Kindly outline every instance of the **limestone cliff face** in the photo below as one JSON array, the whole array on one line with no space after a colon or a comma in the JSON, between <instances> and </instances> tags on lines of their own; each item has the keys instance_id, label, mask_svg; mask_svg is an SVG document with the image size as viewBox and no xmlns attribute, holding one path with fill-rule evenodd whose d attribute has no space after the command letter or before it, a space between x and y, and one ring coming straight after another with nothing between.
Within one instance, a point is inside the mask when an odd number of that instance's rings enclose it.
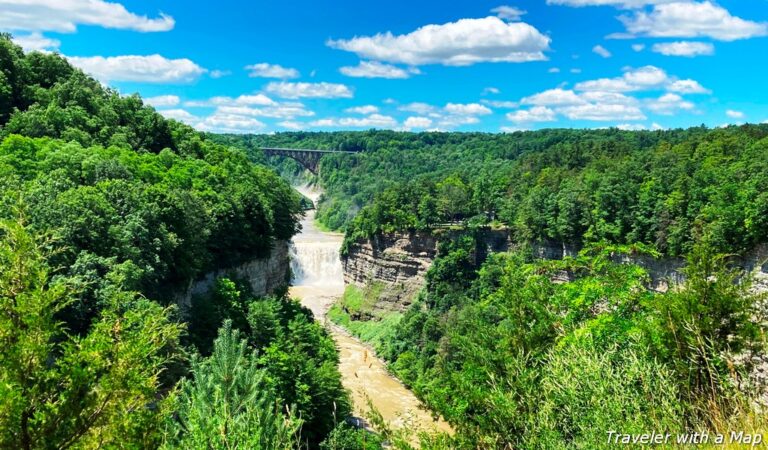
<instances>
[{"instance_id":1,"label":"limestone cliff face","mask_svg":"<svg viewBox=\"0 0 768 450\"><path fill-rule=\"evenodd\" d=\"M451 238L450 232L440 238L431 233L417 233L382 235L370 240L362 240L351 246L349 253L342 259L345 283L363 287L374 282L384 284L375 309L399 311L406 310L425 283L424 277L437 254L438 240ZM685 282L682 270L686 262L679 258L667 258L657 259L642 255L615 255L614 260L619 263L636 264L646 269L651 279L650 288L658 292L666 292L671 286ZM754 289L758 292L768 292L768 244L763 244L733 260L734 265L743 269L754 277ZM507 231L502 230L488 230L480 237L481 244L475 254L478 265L492 252L506 251L519 245L510 242ZM543 259L561 259L567 256L575 256L579 249L573 246L556 242L537 242L529 245L535 257ZM553 281L566 282L570 280L569 274L563 272Z\"/></svg>"},{"instance_id":2,"label":"limestone cliff face","mask_svg":"<svg viewBox=\"0 0 768 450\"><path fill-rule=\"evenodd\" d=\"M288 241L276 241L268 257L251 260L234 267L218 269L210 272L195 280L190 280L185 290L177 295L176 302L184 315L191 306L192 297L207 294L213 287L216 279L222 277L231 277L247 281L256 296L266 295L287 284L290 263L288 250L289 246Z\"/></svg>"},{"instance_id":3,"label":"limestone cliff face","mask_svg":"<svg viewBox=\"0 0 768 450\"><path fill-rule=\"evenodd\" d=\"M376 306L379 310L404 311L424 284L424 276L431 265L437 253L437 238L429 233L409 233L378 236L371 240L359 242L351 246L349 253L342 257L345 283L362 287L375 282L383 283L383 289Z\"/></svg>"},{"instance_id":4,"label":"limestone cliff face","mask_svg":"<svg viewBox=\"0 0 768 450\"><path fill-rule=\"evenodd\" d=\"M389 311L405 311L425 283L425 275L437 255L438 242L442 239L451 237L449 232L441 238L430 233L414 232L381 235L369 240L362 240L351 246L348 254L342 257L345 283L363 287L373 283L380 283L384 286L374 309ZM504 230L484 231L479 240L481 244L476 251L475 257L480 263L492 252L506 251L509 247L508 233Z\"/></svg>"}]
</instances>

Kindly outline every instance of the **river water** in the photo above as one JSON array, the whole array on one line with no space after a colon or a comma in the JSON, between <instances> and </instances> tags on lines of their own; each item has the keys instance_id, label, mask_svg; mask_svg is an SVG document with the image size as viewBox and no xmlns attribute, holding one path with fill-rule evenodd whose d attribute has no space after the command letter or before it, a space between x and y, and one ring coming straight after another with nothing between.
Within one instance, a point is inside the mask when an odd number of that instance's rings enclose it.
<instances>
[{"instance_id":1,"label":"river water","mask_svg":"<svg viewBox=\"0 0 768 450\"><path fill-rule=\"evenodd\" d=\"M308 211L302 223L302 232L294 237L291 248L291 265L295 278L290 291L292 297L300 299L303 305L312 310L315 317L329 329L340 351L340 370L345 388L350 391L356 418L365 417L368 408L366 399L370 399L373 405L394 430L406 426L413 429L446 431L450 432L450 426L442 420L435 421L411 391L389 374L383 361L376 357L373 350L325 318L330 306L344 293L343 269L338 255L344 235L320 231L314 224L314 211ZM306 188L297 189L315 202L320 193Z\"/></svg>"}]
</instances>

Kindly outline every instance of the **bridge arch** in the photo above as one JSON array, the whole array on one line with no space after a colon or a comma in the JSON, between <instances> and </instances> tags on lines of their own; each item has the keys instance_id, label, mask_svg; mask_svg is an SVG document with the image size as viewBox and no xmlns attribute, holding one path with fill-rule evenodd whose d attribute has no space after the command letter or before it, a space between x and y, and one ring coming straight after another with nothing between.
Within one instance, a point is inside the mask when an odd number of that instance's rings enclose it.
<instances>
[{"instance_id":1,"label":"bridge arch","mask_svg":"<svg viewBox=\"0 0 768 450\"><path fill-rule=\"evenodd\" d=\"M265 147L260 150L262 150L266 156L282 156L289 157L295 160L311 172L316 175L318 170L320 159L327 154L340 153L344 153L348 154L357 152L333 150L302 149L282 148L275 148Z\"/></svg>"}]
</instances>

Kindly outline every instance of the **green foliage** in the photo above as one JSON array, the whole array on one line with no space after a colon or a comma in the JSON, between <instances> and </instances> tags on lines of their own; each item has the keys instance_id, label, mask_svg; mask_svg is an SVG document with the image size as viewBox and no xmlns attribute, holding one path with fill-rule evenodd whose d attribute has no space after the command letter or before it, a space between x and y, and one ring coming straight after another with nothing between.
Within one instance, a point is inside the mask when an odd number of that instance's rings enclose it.
<instances>
[{"instance_id":1,"label":"green foliage","mask_svg":"<svg viewBox=\"0 0 768 450\"><path fill-rule=\"evenodd\" d=\"M459 431L455 448L605 448L607 430L642 433L651 430L681 431L713 428L748 409L750 363L736 365L735 355L763 351L762 325L752 321L758 298L751 294L748 283L734 283L735 272L724 269L722 258L708 253L694 253L687 270L685 287L663 295L647 290L648 276L639 266L612 262L618 254L637 255L644 246L590 246L577 257L558 261L534 261L524 252L494 255L473 275L467 275L466 244L459 241L446 248L430 270L427 287L419 300L404 316L384 348L394 372ZM565 273L573 280L567 283L554 282Z\"/></svg>"},{"instance_id":2,"label":"green foliage","mask_svg":"<svg viewBox=\"0 0 768 450\"><path fill-rule=\"evenodd\" d=\"M71 336L56 317L78 298L77 288L65 280L53 283L39 241L18 223L2 222L0 226L0 447L20 449L113 446L151 447L157 444L159 425L166 410L166 400L157 398L161 374L178 354L178 339L182 327L170 320L170 311L128 292L112 291L87 334Z\"/></svg>"},{"instance_id":3,"label":"green foliage","mask_svg":"<svg viewBox=\"0 0 768 450\"><path fill-rule=\"evenodd\" d=\"M346 424L339 424L320 445L320 450L378 450L383 448L381 438L374 434L365 430L358 429Z\"/></svg>"},{"instance_id":4,"label":"green foliage","mask_svg":"<svg viewBox=\"0 0 768 450\"><path fill-rule=\"evenodd\" d=\"M299 447L298 432L302 421L294 416L290 410L285 418L269 384L265 379L265 371L259 367L258 356L248 348L247 339L242 339L239 331L232 329L231 321L227 320L219 331L219 335L214 344L211 356L204 359L197 357L191 360L191 373L193 378L182 382L175 417L169 424L165 447L170 448L220 449L245 448L256 450L289 450Z\"/></svg>"},{"instance_id":5,"label":"green foliage","mask_svg":"<svg viewBox=\"0 0 768 450\"><path fill-rule=\"evenodd\" d=\"M518 241L556 241L577 245L606 241L616 244L644 243L669 256L687 255L696 242L703 242L720 252L740 251L762 241L768 233L768 196L759 188L768 182L768 125L747 125L711 130L704 128L646 132L631 132L616 130L553 130L495 135L479 133L402 133L387 131L320 133L299 132L241 138L242 146L256 156L260 145L330 149L352 148L361 152L354 155L330 155L323 157L318 182L326 191L316 216L328 228L346 230L348 242L394 231L435 229L454 223L482 225L499 221L508 227Z\"/></svg>"}]
</instances>

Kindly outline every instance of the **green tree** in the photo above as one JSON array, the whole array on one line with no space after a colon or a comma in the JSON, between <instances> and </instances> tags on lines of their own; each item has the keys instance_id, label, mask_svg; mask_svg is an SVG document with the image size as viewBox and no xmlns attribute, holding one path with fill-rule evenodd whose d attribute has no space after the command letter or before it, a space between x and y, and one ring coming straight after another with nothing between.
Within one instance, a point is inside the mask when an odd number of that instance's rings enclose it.
<instances>
[{"instance_id":1,"label":"green tree","mask_svg":"<svg viewBox=\"0 0 768 450\"><path fill-rule=\"evenodd\" d=\"M246 340L241 338L240 332L232 329L231 321L227 320L219 331L211 356L207 358L194 357L191 364L191 378L182 382L175 417L168 425L164 447L169 448L192 449L233 449L237 448L257 450L291 450L299 447L298 436L301 421L293 416L290 410L285 410L277 403L272 389L266 380L264 371L259 368L257 355L248 349Z\"/></svg>"},{"instance_id":2,"label":"green tree","mask_svg":"<svg viewBox=\"0 0 768 450\"><path fill-rule=\"evenodd\" d=\"M92 448L117 444L141 447L156 445L159 420L165 410L166 401L158 397L161 373L176 355L181 326L170 321L170 311L127 292L113 291L108 303L86 335L70 336L56 317L78 294L63 280L53 284L39 242L18 223L1 222L0 227L0 447L26 449L47 448Z\"/></svg>"}]
</instances>

